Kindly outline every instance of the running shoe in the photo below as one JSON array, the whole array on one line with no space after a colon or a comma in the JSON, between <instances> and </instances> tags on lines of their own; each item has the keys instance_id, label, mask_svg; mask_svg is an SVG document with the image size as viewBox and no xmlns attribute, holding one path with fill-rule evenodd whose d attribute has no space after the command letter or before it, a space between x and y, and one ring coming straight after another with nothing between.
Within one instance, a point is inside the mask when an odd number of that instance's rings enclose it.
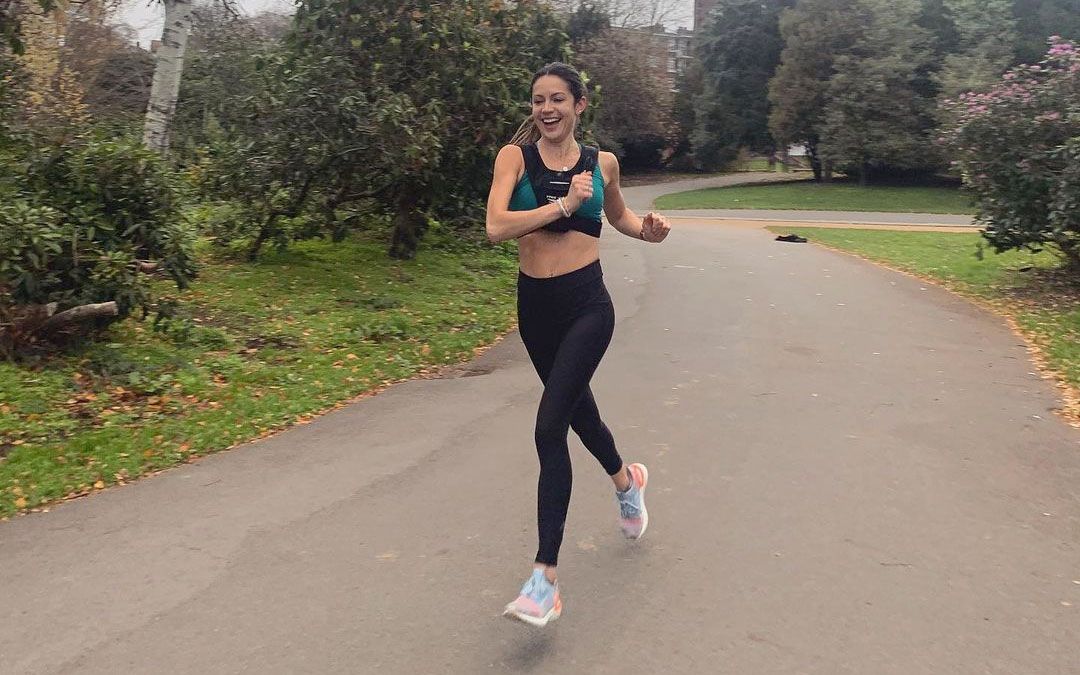
<instances>
[{"instance_id":1,"label":"running shoe","mask_svg":"<svg viewBox=\"0 0 1080 675\"><path fill-rule=\"evenodd\" d=\"M546 577L542 569L534 569L532 574L522 587L519 597L506 606L503 615L537 627L543 627L560 616L562 607L561 598L557 582L553 584Z\"/></svg>"},{"instance_id":2,"label":"running shoe","mask_svg":"<svg viewBox=\"0 0 1080 675\"><path fill-rule=\"evenodd\" d=\"M630 539L638 539L642 537L648 525L648 514L644 501L644 493L648 480L648 472L645 466L639 463L634 463L627 467L631 477L631 487L624 492L616 492L620 510L620 526L625 536Z\"/></svg>"}]
</instances>

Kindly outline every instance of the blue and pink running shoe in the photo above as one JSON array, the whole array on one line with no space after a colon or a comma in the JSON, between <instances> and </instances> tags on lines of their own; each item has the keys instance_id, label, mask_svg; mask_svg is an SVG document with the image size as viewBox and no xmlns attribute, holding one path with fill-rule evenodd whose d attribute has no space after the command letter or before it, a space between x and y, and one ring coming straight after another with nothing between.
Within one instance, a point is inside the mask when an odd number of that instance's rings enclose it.
<instances>
[{"instance_id":1,"label":"blue and pink running shoe","mask_svg":"<svg viewBox=\"0 0 1080 675\"><path fill-rule=\"evenodd\" d=\"M537 627L543 627L560 616L562 605L558 584L550 582L541 569L534 569L532 574L522 587L519 597L506 606L503 615Z\"/></svg>"},{"instance_id":2,"label":"blue and pink running shoe","mask_svg":"<svg viewBox=\"0 0 1080 675\"><path fill-rule=\"evenodd\" d=\"M639 463L634 463L627 466L631 479L631 487L624 492L616 492L620 510L620 526L625 536L630 539L638 539L642 537L648 525L648 514L644 501L644 493L648 480L648 472L645 466Z\"/></svg>"}]
</instances>

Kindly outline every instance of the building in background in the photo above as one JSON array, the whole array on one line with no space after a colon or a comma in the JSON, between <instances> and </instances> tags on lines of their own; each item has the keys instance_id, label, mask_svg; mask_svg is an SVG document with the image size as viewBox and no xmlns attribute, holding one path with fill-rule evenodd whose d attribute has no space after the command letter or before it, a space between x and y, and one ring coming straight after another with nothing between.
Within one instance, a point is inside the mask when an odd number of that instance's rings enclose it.
<instances>
[{"instance_id":1,"label":"building in background","mask_svg":"<svg viewBox=\"0 0 1080 675\"><path fill-rule=\"evenodd\" d=\"M716 4L716 0L694 0L694 23L693 27L694 31L701 31L710 12Z\"/></svg>"},{"instance_id":2,"label":"building in background","mask_svg":"<svg viewBox=\"0 0 1080 675\"><path fill-rule=\"evenodd\" d=\"M616 30L626 30L638 35L646 41L649 51L649 65L665 76L673 92L677 92L678 78L685 73L692 56L692 47L693 31L681 27L673 32L666 30L662 25L645 29L636 29L612 28Z\"/></svg>"}]
</instances>

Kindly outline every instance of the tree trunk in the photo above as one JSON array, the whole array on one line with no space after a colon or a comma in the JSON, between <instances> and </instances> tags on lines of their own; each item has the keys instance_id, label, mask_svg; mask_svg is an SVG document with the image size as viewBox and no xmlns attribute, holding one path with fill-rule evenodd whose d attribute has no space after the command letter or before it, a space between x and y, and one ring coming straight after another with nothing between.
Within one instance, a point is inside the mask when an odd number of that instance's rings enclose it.
<instances>
[{"instance_id":1,"label":"tree trunk","mask_svg":"<svg viewBox=\"0 0 1080 675\"><path fill-rule=\"evenodd\" d=\"M261 251L262 247L270 235L279 214L276 212L272 212L260 228L257 236L249 248L247 256L248 261L255 261Z\"/></svg>"},{"instance_id":2,"label":"tree trunk","mask_svg":"<svg viewBox=\"0 0 1080 675\"><path fill-rule=\"evenodd\" d=\"M824 178L821 160L817 150L817 146L816 142L808 142L806 145L808 155L810 163L814 176L814 180L817 182L823 182Z\"/></svg>"},{"instance_id":3,"label":"tree trunk","mask_svg":"<svg viewBox=\"0 0 1080 675\"><path fill-rule=\"evenodd\" d=\"M831 183L833 176L833 164L831 160L827 159L823 161L822 178L822 182L827 183Z\"/></svg>"},{"instance_id":4,"label":"tree trunk","mask_svg":"<svg viewBox=\"0 0 1080 675\"><path fill-rule=\"evenodd\" d=\"M1065 256L1067 268L1076 275L1077 279L1080 279L1080 245L1074 240L1070 238L1060 238L1057 242L1059 248Z\"/></svg>"},{"instance_id":5,"label":"tree trunk","mask_svg":"<svg viewBox=\"0 0 1080 675\"><path fill-rule=\"evenodd\" d=\"M165 20L161 41L157 51L155 68L144 130L144 146L164 154L168 151L171 126L175 112L188 37L192 23L192 0L164 0Z\"/></svg>"},{"instance_id":6,"label":"tree trunk","mask_svg":"<svg viewBox=\"0 0 1080 675\"><path fill-rule=\"evenodd\" d=\"M859 187L866 187L868 182L869 163L865 161L860 163L859 174Z\"/></svg>"},{"instance_id":7,"label":"tree trunk","mask_svg":"<svg viewBox=\"0 0 1080 675\"><path fill-rule=\"evenodd\" d=\"M396 259L414 259L426 222L424 216L418 209L418 204L412 195L416 194L414 190L404 189L398 197L391 245L389 251L389 257Z\"/></svg>"},{"instance_id":8,"label":"tree trunk","mask_svg":"<svg viewBox=\"0 0 1080 675\"><path fill-rule=\"evenodd\" d=\"M102 317L119 316L118 306L115 301L78 306L53 315L44 321L40 327L40 332L47 332L73 322L80 322Z\"/></svg>"}]
</instances>

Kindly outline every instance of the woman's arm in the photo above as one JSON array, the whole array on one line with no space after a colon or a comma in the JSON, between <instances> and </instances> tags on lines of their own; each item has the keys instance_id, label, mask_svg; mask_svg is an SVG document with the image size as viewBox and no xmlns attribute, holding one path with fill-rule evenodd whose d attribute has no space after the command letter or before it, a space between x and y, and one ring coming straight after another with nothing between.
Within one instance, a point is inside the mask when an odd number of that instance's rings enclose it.
<instances>
[{"instance_id":1,"label":"woman's arm","mask_svg":"<svg viewBox=\"0 0 1080 675\"><path fill-rule=\"evenodd\" d=\"M613 153L602 152L600 158L604 175L610 177L604 188L604 211L609 223L618 231L628 236L650 242L658 243L664 239L670 231L670 227L663 216L651 212L641 219L626 206L620 187L620 171L618 161Z\"/></svg>"},{"instance_id":2,"label":"woman's arm","mask_svg":"<svg viewBox=\"0 0 1080 675\"><path fill-rule=\"evenodd\" d=\"M564 216L558 204L551 203L529 211L510 211L508 208L511 197L524 167L524 161L520 148L508 144L501 149L495 161L494 174L487 203L486 222L486 229L489 240L494 243L519 238Z\"/></svg>"}]
</instances>

